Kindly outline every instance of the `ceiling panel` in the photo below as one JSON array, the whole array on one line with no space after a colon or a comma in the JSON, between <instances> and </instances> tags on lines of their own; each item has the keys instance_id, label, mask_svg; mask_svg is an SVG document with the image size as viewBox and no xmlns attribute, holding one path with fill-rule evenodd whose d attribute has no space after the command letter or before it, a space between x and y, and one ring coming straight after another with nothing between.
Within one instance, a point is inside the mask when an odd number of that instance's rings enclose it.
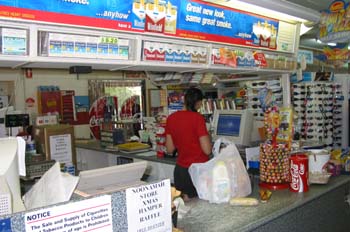
<instances>
[{"instance_id":1,"label":"ceiling panel","mask_svg":"<svg viewBox=\"0 0 350 232\"><path fill-rule=\"evenodd\" d=\"M327 9L332 1L333 0L264 0L263 2L268 4L262 7L269 9L269 5L272 10L273 8L273 4L283 4L283 2L286 2L289 9L289 5L296 5L295 10L291 12L290 11L291 15L296 14L297 10L306 8L310 9L310 13L320 12ZM310 22L305 25L313 28L305 34L301 36L300 40L300 44L303 48L310 47L308 48L322 49L326 44L320 44L315 41L318 36L319 29L318 28L318 23ZM252 4L257 3L258 7L263 5L257 1L251 0L240 0ZM224 1L212 1L218 4L227 5L228 0ZM315 16L316 20L320 15ZM302 8L299 7L302 6ZM233 6L234 8L234 3ZM283 12L286 13L288 12Z\"/></svg>"},{"instance_id":2,"label":"ceiling panel","mask_svg":"<svg viewBox=\"0 0 350 232\"><path fill-rule=\"evenodd\" d=\"M301 5L307 8L310 8L319 11L327 9L330 4L331 1L329 0L287 0L287 2L291 2L295 4Z\"/></svg>"},{"instance_id":3,"label":"ceiling panel","mask_svg":"<svg viewBox=\"0 0 350 232\"><path fill-rule=\"evenodd\" d=\"M314 25L312 29L305 34L301 36L300 41L300 47L305 48L324 49L322 48L326 45L324 44L316 43L319 31L317 23L316 25ZM288 0L288 2L304 6L305 7L313 9L317 11L322 11L328 9L329 6L332 1L330 0Z\"/></svg>"}]
</instances>

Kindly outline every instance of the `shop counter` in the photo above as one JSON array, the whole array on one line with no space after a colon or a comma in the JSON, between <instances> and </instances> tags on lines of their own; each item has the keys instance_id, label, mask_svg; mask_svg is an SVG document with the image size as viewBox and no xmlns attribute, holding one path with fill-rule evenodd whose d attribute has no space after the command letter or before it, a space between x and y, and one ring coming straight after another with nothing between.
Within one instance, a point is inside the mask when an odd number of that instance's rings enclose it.
<instances>
[{"instance_id":1,"label":"shop counter","mask_svg":"<svg viewBox=\"0 0 350 232\"><path fill-rule=\"evenodd\" d=\"M88 170L123 164L130 162L136 162L142 160L148 161L148 166L145 175L146 179L145 180L149 182L164 179L170 179L173 184L173 172L176 162L176 158L172 157L165 157L161 158L157 157L156 152L152 150L148 151L132 152L124 152L117 149L105 148L101 147L98 141L86 143L76 143L77 163L77 169L80 171L84 170Z\"/></svg>"},{"instance_id":2,"label":"shop counter","mask_svg":"<svg viewBox=\"0 0 350 232\"><path fill-rule=\"evenodd\" d=\"M295 193L291 192L287 189L283 190L273 191L271 199L265 203L261 203L257 206L230 206L228 203L224 204L212 204L206 201L195 199L185 204L191 209L183 217L178 219L178 228L182 229L186 232L193 231L221 232L228 231L265 231L269 232L274 231L326 231L349 231L350 225L350 209L349 204L346 200L349 194L350 180L350 176L344 176L332 177L327 185L310 185L309 191L305 193ZM258 192L259 188L257 179L254 179L253 192L251 196L258 199Z\"/></svg>"},{"instance_id":3,"label":"shop counter","mask_svg":"<svg viewBox=\"0 0 350 232\"><path fill-rule=\"evenodd\" d=\"M288 190L281 190L273 192L271 199L266 203L261 203L257 206L230 206L228 203L224 204L211 204L202 200L196 199L186 203L190 210L183 218L177 220L177 226L185 232L216 231L214 232L237 231L260 231L272 232L277 231L281 232L288 231L327 232L332 231L341 232L349 231L350 225L350 212L349 203L345 202L345 197L349 195L350 176L333 177L327 185L312 185L307 193L293 193ZM128 231L126 197L125 190L110 194L112 197L112 211L113 231L124 232ZM10 218L12 231L21 232L27 231L24 226L26 211L0 217L0 221ZM73 202L82 200L74 197L71 201L58 204L68 206ZM256 196L258 190L257 183L255 181L254 186L253 196Z\"/></svg>"},{"instance_id":4,"label":"shop counter","mask_svg":"<svg viewBox=\"0 0 350 232\"><path fill-rule=\"evenodd\" d=\"M120 156L145 160L162 163L166 164L175 165L176 163L176 158L172 157L165 157L161 158L157 157L156 153L155 151L143 152L145 151L129 153L120 151L118 149L106 148L101 147L98 141L95 142L83 143L76 143L76 148L81 149L85 149L108 153Z\"/></svg>"}]
</instances>

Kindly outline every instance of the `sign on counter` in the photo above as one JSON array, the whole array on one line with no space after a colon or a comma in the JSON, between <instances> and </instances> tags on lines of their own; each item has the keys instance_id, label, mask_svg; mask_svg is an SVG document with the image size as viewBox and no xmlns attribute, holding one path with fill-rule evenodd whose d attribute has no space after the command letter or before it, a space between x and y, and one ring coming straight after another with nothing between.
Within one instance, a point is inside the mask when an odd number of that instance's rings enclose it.
<instances>
[{"instance_id":1,"label":"sign on counter","mask_svg":"<svg viewBox=\"0 0 350 232\"><path fill-rule=\"evenodd\" d=\"M168 231L172 231L171 210L171 201L170 180L168 179L160 182L127 189L126 191L127 209L128 231L131 232L145 232L150 231L155 232L160 231L164 232Z\"/></svg>"},{"instance_id":2,"label":"sign on counter","mask_svg":"<svg viewBox=\"0 0 350 232\"><path fill-rule=\"evenodd\" d=\"M25 224L26 232L49 232L53 231L58 232L88 231L101 232L106 232L113 231L112 224L111 196L107 195L90 199L54 207L31 212L25 214Z\"/></svg>"}]
</instances>

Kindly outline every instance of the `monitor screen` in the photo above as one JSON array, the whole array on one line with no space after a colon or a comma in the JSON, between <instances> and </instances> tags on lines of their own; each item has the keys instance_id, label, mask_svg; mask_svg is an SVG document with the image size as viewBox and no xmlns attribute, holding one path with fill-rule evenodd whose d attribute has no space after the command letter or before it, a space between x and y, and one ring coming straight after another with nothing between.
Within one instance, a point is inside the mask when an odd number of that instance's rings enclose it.
<instances>
[{"instance_id":1,"label":"monitor screen","mask_svg":"<svg viewBox=\"0 0 350 232\"><path fill-rule=\"evenodd\" d=\"M223 137L239 145L249 145L251 141L252 127L253 122L252 119L252 115L250 111L246 110L215 110L213 118L212 129L213 133L212 138L215 140L219 138L219 137Z\"/></svg>"},{"instance_id":2,"label":"monitor screen","mask_svg":"<svg viewBox=\"0 0 350 232\"><path fill-rule=\"evenodd\" d=\"M216 134L219 136L239 136L241 121L241 115L233 114L220 114L218 117L217 130Z\"/></svg>"},{"instance_id":3,"label":"monitor screen","mask_svg":"<svg viewBox=\"0 0 350 232\"><path fill-rule=\"evenodd\" d=\"M19 127L23 126L24 127L29 126L29 114L6 114L5 117L5 126L8 127Z\"/></svg>"}]
</instances>

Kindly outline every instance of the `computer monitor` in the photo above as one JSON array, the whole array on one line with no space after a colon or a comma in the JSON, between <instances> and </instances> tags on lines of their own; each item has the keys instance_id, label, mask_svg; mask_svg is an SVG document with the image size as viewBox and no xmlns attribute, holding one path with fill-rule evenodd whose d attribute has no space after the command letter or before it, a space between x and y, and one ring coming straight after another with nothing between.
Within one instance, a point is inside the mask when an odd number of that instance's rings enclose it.
<instances>
[{"instance_id":1,"label":"computer monitor","mask_svg":"<svg viewBox=\"0 0 350 232\"><path fill-rule=\"evenodd\" d=\"M220 137L224 137L238 145L242 145L247 146L251 143L251 133L253 121L252 114L249 110L217 110L214 112L213 123L213 139L217 140L216 139Z\"/></svg>"},{"instance_id":2,"label":"computer monitor","mask_svg":"<svg viewBox=\"0 0 350 232\"><path fill-rule=\"evenodd\" d=\"M29 114L6 114L5 117L5 126L8 127L25 127L29 126Z\"/></svg>"},{"instance_id":3,"label":"computer monitor","mask_svg":"<svg viewBox=\"0 0 350 232\"><path fill-rule=\"evenodd\" d=\"M1 149L0 154L0 216L9 213L13 213L26 210L23 203L21 198L21 194L19 174L19 168L17 150L17 146L18 146L16 138L0 138L0 145Z\"/></svg>"}]
</instances>

